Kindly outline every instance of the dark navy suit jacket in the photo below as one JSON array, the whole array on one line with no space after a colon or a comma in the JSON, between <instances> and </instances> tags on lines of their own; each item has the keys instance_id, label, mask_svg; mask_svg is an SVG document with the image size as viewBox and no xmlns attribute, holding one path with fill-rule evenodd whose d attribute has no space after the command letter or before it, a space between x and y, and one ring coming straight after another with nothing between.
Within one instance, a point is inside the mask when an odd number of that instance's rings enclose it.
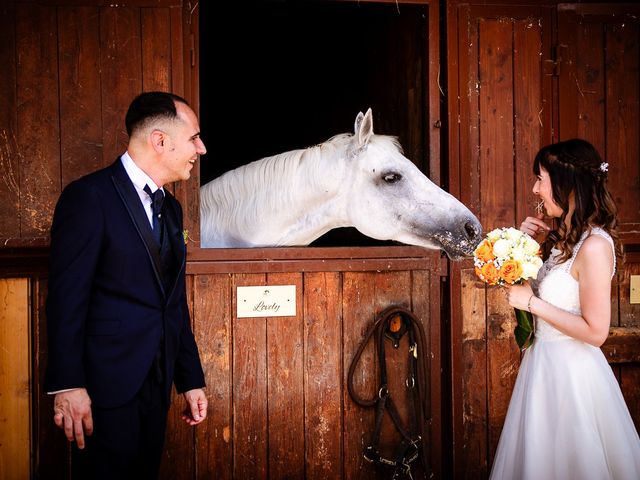
<instances>
[{"instance_id":1,"label":"dark navy suit jacket","mask_svg":"<svg viewBox=\"0 0 640 480\"><path fill-rule=\"evenodd\" d=\"M160 348L160 342L164 340L164 369L167 379L173 380L179 393L204 386L204 377L197 348L191 328L185 293L185 246L182 229L182 210L176 199L167 191L164 208L165 230L170 239L179 273L166 291L163 286L158 248L154 248L152 229L139 197L121 162L118 158L113 165L74 181L64 189L56 207L51 232L51 262L46 309L49 344L46 381L47 392L85 386L94 405L106 408L120 406L132 399L142 385ZM166 381L167 400L170 395L171 381Z\"/></svg>"}]
</instances>

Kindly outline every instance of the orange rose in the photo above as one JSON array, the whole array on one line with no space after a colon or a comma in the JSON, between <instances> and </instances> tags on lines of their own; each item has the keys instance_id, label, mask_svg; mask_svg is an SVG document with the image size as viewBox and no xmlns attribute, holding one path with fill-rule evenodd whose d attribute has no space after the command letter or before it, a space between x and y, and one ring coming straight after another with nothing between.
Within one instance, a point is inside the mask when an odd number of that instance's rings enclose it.
<instances>
[{"instance_id":1,"label":"orange rose","mask_svg":"<svg viewBox=\"0 0 640 480\"><path fill-rule=\"evenodd\" d=\"M491 243L487 238L478 245L474 252L474 256L479 259L483 262L488 262L494 259L493 251L493 247Z\"/></svg>"},{"instance_id":2,"label":"orange rose","mask_svg":"<svg viewBox=\"0 0 640 480\"><path fill-rule=\"evenodd\" d=\"M508 260L503 263L500 269L499 273L499 277L509 284L514 284L522 275L522 268L519 262L512 260Z\"/></svg>"},{"instance_id":3,"label":"orange rose","mask_svg":"<svg viewBox=\"0 0 640 480\"><path fill-rule=\"evenodd\" d=\"M491 261L482 266L480 270L481 277L485 279L483 280L490 285L495 285L498 280L498 272L495 266Z\"/></svg>"}]
</instances>

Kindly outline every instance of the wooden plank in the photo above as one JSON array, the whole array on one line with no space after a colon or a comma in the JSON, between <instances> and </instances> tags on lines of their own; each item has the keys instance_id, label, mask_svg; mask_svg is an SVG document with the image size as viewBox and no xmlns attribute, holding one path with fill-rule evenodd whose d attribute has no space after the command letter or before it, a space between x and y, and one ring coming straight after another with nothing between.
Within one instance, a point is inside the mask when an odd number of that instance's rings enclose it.
<instances>
[{"instance_id":1,"label":"wooden plank","mask_svg":"<svg viewBox=\"0 0 640 480\"><path fill-rule=\"evenodd\" d=\"M436 250L430 250L421 247L411 246L355 247L294 247L238 248L217 248L191 249L191 243L188 258L189 262L222 260L229 261L248 261L255 260L264 261L306 259L317 259L325 261L335 259L370 259L381 258L392 259L401 258L424 259L428 258L432 260L440 258L440 252ZM426 268L426 262L422 267Z\"/></svg>"},{"instance_id":2,"label":"wooden plank","mask_svg":"<svg viewBox=\"0 0 640 480\"><path fill-rule=\"evenodd\" d=\"M291 272L291 271L308 272L341 271L404 271L418 269L424 269L427 263L426 259L389 259L383 257L376 259L357 259L331 260L332 259L277 261L208 261L190 262L187 266L187 274L226 273ZM282 249L282 253L286 253L289 249Z\"/></svg>"},{"instance_id":3,"label":"wooden plank","mask_svg":"<svg viewBox=\"0 0 640 480\"><path fill-rule=\"evenodd\" d=\"M341 381L342 345L342 281L341 274L336 272L305 273L304 280L304 341L305 363L304 368L305 386L304 390L306 478L312 480L338 479L343 478L342 471L343 452L342 445L342 400L344 393Z\"/></svg>"},{"instance_id":4,"label":"wooden plank","mask_svg":"<svg viewBox=\"0 0 640 480\"><path fill-rule=\"evenodd\" d=\"M18 181L20 196L20 206L19 217L22 237L47 236L56 201L60 190L60 154L59 135L58 70L56 9L32 5L16 4L17 103L17 145L20 156L20 175Z\"/></svg>"},{"instance_id":5,"label":"wooden plank","mask_svg":"<svg viewBox=\"0 0 640 480\"><path fill-rule=\"evenodd\" d=\"M375 319L375 297L374 274L365 272L344 272L343 277L343 294L342 299L343 321L343 363L342 367L344 384L346 385L349 367L356 352L365 335ZM343 478L369 480L376 477L374 467L363 458L364 447L370 445L374 422L374 411L370 408L363 408L353 402L345 388L343 395L344 410L343 431L344 455ZM374 359L374 346L372 340L367 346L362 355L355 371L353 384L355 390L360 397L370 399L376 395L376 380L378 373L377 363Z\"/></svg>"},{"instance_id":6,"label":"wooden plank","mask_svg":"<svg viewBox=\"0 0 640 480\"><path fill-rule=\"evenodd\" d=\"M513 65L512 22L508 19L501 18L497 20L481 20L479 31L479 56L478 61L480 89L479 107L480 117L480 141L479 145L480 163L480 182L482 223L487 230L503 226L510 226L515 224L513 206L514 190L513 179L514 165L513 154L514 150L513 137L513 82L512 73Z\"/></svg>"},{"instance_id":7,"label":"wooden plank","mask_svg":"<svg viewBox=\"0 0 640 480\"><path fill-rule=\"evenodd\" d=\"M268 470L270 478L304 479L305 475L304 443L305 439L304 422L304 347L303 286L301 273L285 273L281 274L268 274L267 285L296 285L296 315L292 317L272 317L267 320L267 367L268 423L269 427L268 440Z\"/></svg>"},{"instance_id":8,"label":"wooden plank","mask_svg":"<svg viewBox=\"0 0 640 480\"><path fill-rule=\"evenodd\" d=\"M442 469L443 439L442 434L442 387L441 374L442 370L441 355L440 308L440 277L432 274L431 270L411 271L411 310L419 320L425 332L426 342L422 352L417 352L425 359L428 391L424 392L428 399L427 409L425 421L427 430L424 440L427 454L426 462L429 469L427 476L431 474L436 478L443 478ZM447 405L447 410L451 407Z\"/></svg>"},{"instance_id":9,"label":"wooden plank","mask_svg":"<svg viewBox=\"0 0 640 480\"><path fill-rule=\"evenodd\" d=\"M168 8L148 8L141 10L141 32L143 87L143 91L169 91L171 87L172 66L171 47L171 33L170 12Z\"/></svg>"},{"instance_id":10,"label":"wooden plank","mask_svg":"<svg viewBox=\"0 0 640 480\"><path fill-rule=\"evenodd\" d=\"M576 26L577 37L574 42L578 45L575 72L576 76L573 89L577 89L577 103L578 107L577 122L577 135L592 143L602 156L606 158L605 117L605 70L603 44L604 46L604 30L602 24L597 24L586 22ZM561 73L566 62L563 61L560 66Z\"/></svg>"},{"instance_id":11,"label":"wooden plank","mask_svg":"<svg viewBox=\"0 0 640 480\"><path fill-rule=\"evenodd\" d=\"M535 180L532 168L534 158L542 142L543 117L542 70L542 25L531 19L514 21L514 50L513 57L514 79L513 84L514 88L515 158L515 219L514 226L518 226L527 216L533 214L536 200L532 192L532 186Z\"/></svg>"},{"instance_id":12,"label":"wooden plank","mask_svg":"<svg viewBox=\"0 0 640 480\"><path fill-rule=\"evenodd\" d=\"M58 6L62 3L66 6L85 6L108 7L113 7L114 5L113 1L107 0L19 0L20 3L31 4ZM176 7L184 3L183 0L127 0L126 5L132 7Z\"/></svg>"},{"instance_id":13,"label":"wooden plank","mask_svg":"<svg viewBox=\"0 0 640 480\"><path fill-rule=\"evenodd\" d=\"M103 165L109 165L125 151L128 141L124 121L125 115L129 105L135 96L142 92L142 72L140 20L140 9L129 7L110 6L100 8L100 56L103 144Z\"/></svg>"},{"instance_id":14,"label":"wooden plank","mask_svg":"<svg viewBox=\"0 0 640 480\"><path fill-rule=\"evenodd\" d=\"M236 318L236 287L266 285L266 275L234 274L232 310L233 314L233 359L232 363L233 379L233 478L251 478L260 479L267 478L268 466L268 430L267 421L268 417L267 376L267 320L263 318Z\"/></svg>"},{"instance_id":15,"label":"wooden plank","mask_svg":"<svg viewBox=\"0 0 640 480\"><path fill-rule=\"evenodd\" d=\"M558 40L556 44L556 60L559 67L558 85L556 93L558 106L558 123L555 128L554 141L576 138L578 134L578 91L576 87L576 70L578 45L576 44L577 18L573 12L561 11L558 14Z\"/></svg>"},{"instance_id":16,"label":"wooden plank","mask_svg":"<svg viewBox=\"0 0 640 480\"><path fill-rule=\"evenodd\" d=\"M100 91L99 55L100 49L99 26L99 10L93 7L79 7L77 8L59 8L58 13L58 21L59 43L58 47L60 86L60 129L61 151L61 176L62 188L72 181L101 167L103 155L101 114L101 98L96 93Z\"/></svg>"},{"instance_id":17,"label":"wooden plank","mask_svg":"<svg viewBox=\"0 0 640 480\"><path fill-rule=\"evenodd\" d=\"M462 451L459 457L459 462L456 466L459 477L467 479L487 478L490 470L489 464L487 434L488 425L487 410L487 382L486 365L488 356L485 342L481 340L467 340L462 346L463 365L465 366L462 389L463 401L462 410L464 427L463 434L463 442L460 447Z\"/></svg>"},{"instance_id":18,"label":"wooden plank","mask_svg":"<svg viewBox=\"0 0 640 480\"><path fill-rule=\"evenodd\" d=\"M640 190L638 186L640 175L640 137L638 133L640 129L640 74L639 70L640 52L640 24L636 22L612 23L607 25L605 46L606 84L606 111L607 159L611 164L609 176L618 211L619 223L637 223L640 217Z\"/></svg>"},{"instance_id":19,"label":"wooden plank","mask_svg":"<svg viewBox=\"0 0 640 480\"><path fill-rule=\"evenodd\" d=\"M461 159L461 200L473 210L482 222L481 187L480 120L480 70L478 62L480 37L480 20L472 16L468 8L462 8L459 13L461 34L460 43L464 49L464 55L460 55L460 74L461 98L468 101L461 101L460 121L462 126L460 144L460 154L463 159L468 158L467 162Z\"/></svg>"},{"instance_id":20,"label":"wooden plank","mask_svg":"<svg viewBox=\"0 0 640 480\"><path fill-rule=\"evenodd\" d=\"M174 385L172 389L170 410L168 414L166 435L160 470L160 478L174 480L187 480L193 478L195 445L194 436L194 429L188 425L182 420L181 416L185 406L185 401L183 395L178 395ZM193 324L194 283L193 277L186 277L186 285L187 303Z\"/></svg>"},{"instance_id":21,"label":"wooden plank","mask_svg":"<svg viewBox=\"0 0 640 480\"><path fill-rule=\"evenodd\" d=\"M194 277L194 332L199 349L205 375L207 396L209 401L208 417L196 430L196 464L198 476L202 478L214 478L222 480L230 480L232 476L233 455L232 434L232 375L231 368L232 346L232 319L231 302L232 296L231 277L227 275L207 275Z\"/></svg>"},{"instance_id":22,"label":"wooden plank","mask_svg":"<svg viewBox=\"0 0 640 480\"><path fill-rule=\"evenodd\" d=\"M460 287L462 326L461 344L462 358L462 412L463 430L456 471L460 478L486 478L488 471L487 431L488 419L487 406L488 398L487 383L486 318L486 300L485 287L479 283L472 268L460 270Z\"/></svg>"},{"instance_id":23,"label":"wooden plank","mask_svg":"<svg viewBox=\"0 0 640 480\"><path fill-rule=\"evenodd\" d=\"M29 280L23 277L15 279L0 279L0 296L3 300L0 309L0 363L3 373L0 377L0 456L0 465L4 478L31 478L30 453L30 399L31 395L30 382L31 355L29 301Z\"/></svg>"},{"instance_id":24,"label":"wooden plank","mask_svg":"<svg viewBox=\"0 0 640 480\"><path fill-rule=\"evenodd\" d=\"M20 171L19 150L17 144L17 120L16 113L17 109L16 88L16 39L15 35L16 21L15 6L0 6L0 46L0 63L3 67L3 72L0 76L0 96L3 100L0 105L0 237L20 237L20 224L15 215L20 209L20 198L19 185Z\"/></svg>"},{"instance_id":25,"label":"wooden plank","mask_svg":"<svg viewBox=\"0 0 640 480\"><path fill-rule=\"evenodd\" d=\"M520 362L520 353L513 334L516 322L513 308L508 305L505 293L501 288L493 287L487 289L487 369L488 415L488 438L489 458L491 463L495 453L504 422Z\"/></svg>"}]
</instances>

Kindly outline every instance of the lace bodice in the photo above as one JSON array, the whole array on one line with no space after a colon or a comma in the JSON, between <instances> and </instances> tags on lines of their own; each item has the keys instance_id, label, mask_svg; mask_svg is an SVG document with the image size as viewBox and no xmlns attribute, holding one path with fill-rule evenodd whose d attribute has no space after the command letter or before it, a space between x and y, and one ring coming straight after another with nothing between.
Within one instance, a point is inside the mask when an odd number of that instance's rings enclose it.
<instances>
[{"instance_id":1,"label":"lace bodice","mask_svg":"<svg viewBox=\"0 0 640 480\"><path fill-rule=\"evenodd\" d=\"M570 272L573 263L585 239L590 235L596 234L606 238L614 249L613 240L607 232L598 227L594 227L589 231L585 231L573 250L572 257L562 263L556 263L561 251L554 248L538 273L537 280L532 281L532 287L537 296L549 303L568 312L579 315L581 314L579 290L579 285ZM535 336L539 339L551 339L570 338L553 327L542 319L536 317L536 329ZM613 271L615 274L615 250L614 253L614 266Z\"/></svg>"}]
</instances>

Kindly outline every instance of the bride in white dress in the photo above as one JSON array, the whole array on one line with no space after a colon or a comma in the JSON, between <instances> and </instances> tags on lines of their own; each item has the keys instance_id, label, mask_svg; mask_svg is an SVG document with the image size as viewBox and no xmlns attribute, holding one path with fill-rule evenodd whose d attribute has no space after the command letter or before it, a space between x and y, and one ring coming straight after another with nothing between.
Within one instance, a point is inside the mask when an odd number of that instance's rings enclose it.
<instances>
[{"instance_id":1,"label":"bride in white dress","mask_svg":"<svg viewBox=\"0 0 640 480\"><path fill-rule=\"evenodd\" d=\"M535 283L507 287L510 306L531 311L537 320L534 344L524 354L493 464L491 479L530 480L640 479L640 440L616 379L600 348L608 336L611 317L611 282L621 250L617 237L615 207L606 185L608 168L592 145L585 141L574 139L544 147L535 157L534 168L537 178L533 191L543 202L547 217L558 218L558 228L553 232L540 216L526 218L519 229L533 236L543 232L549 232L543 247L546 259Z\"/></svg>"}]
</instances>

